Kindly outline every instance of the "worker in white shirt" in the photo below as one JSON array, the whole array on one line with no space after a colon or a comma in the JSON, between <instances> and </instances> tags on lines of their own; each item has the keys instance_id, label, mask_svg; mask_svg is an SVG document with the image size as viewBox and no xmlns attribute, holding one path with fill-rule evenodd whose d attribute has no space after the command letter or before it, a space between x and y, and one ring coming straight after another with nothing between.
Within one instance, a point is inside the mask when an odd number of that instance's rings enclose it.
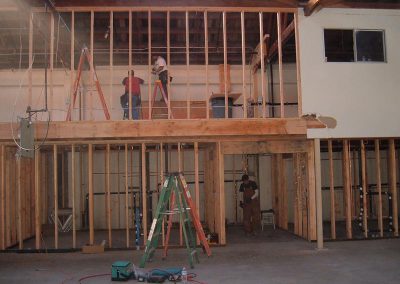
<instances>
[{"instance_id":1,"label":"worker in white shirt","mask_svg":"<svg viewBox=\"0 0 400 284\"><path fill-rule=\"evenodd\" d=\"M159 80L161 81L164 92L167 98L168 98L168 94L167 85L169 79L167 66L166 62L164 58L160 56L154 56L153 59L155 61L152 71L153 74L157 74L159 76Z\"/></svg>"}]
</instances>

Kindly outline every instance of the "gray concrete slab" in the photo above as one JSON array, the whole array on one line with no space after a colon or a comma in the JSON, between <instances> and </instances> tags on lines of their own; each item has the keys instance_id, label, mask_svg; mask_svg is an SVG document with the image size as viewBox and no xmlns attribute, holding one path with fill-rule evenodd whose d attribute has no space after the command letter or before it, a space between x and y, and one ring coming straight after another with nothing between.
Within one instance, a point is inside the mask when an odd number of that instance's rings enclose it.
<instances>
[{"instance_id":1,"label":"gray concrete slab","mask_svg":"<svg viewBox=\"0 0 400 284\"><path fill-rule=\"evenodd\" d=\"M259 236L247 239L243 242L235 242L225 247L212 248L213 256L208 258L200 252L200 264L188 271L197 274L197 280L203 283L280 283L284 284L299 283L360 283L364 284L375 283L400 283L400 239L395 239L360 241L332 242L326 243L326 249L319 251L315 250L315 245L300 239L287 237L285 241L277 241L272 238L263 238ZM137 264L143 251L112 251L94 255L86 255L79 253L49 254L30 254L4 253L0 254L0 283L78 283L79 279L85 276L94 274L109 273L111 265L116 260L129 260ZM157 251L154 261L147 265L146 269L187 266L187 257L185 249L171 249L167 260L161 260L161 251ZM109 276L85 280L81 283L110 283ZM129 283L137 283L134 279Z\"/></svg>"}]
</instances>

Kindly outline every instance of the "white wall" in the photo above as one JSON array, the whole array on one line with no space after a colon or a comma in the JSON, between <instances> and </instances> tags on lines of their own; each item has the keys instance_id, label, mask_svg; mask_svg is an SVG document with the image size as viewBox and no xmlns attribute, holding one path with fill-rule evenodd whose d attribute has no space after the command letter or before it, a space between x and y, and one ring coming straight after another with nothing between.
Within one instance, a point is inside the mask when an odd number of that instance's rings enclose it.
<instances>
[{"instance_id":1,"label":"white wall","mask_svg":"<svg viewBox=\"0 0 400 284\"><path fill-rule=\"evenodd\" d=\"M309 130L307 136L324 138L331 137L382 137L399 136L400 130L400 113L398 109L400 102L400 78L399 74L400 66L400 10L334 9L323 9L309 17L299 16L301 74L303 105L303 113L315 113L336 118L337 122L337 128L328 130ZM323 28L354 29L385 29L387 63L329 63L324 61L324 45ZM303 10L299 10L301 15Z\"/></svg>"}]
</instances>

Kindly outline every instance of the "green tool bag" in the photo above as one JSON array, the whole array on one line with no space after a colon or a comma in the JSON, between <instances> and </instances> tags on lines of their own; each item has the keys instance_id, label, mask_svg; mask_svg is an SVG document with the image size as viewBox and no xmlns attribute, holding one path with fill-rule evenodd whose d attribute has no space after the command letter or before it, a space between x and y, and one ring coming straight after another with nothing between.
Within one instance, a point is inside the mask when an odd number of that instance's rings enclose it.
<instances>
[{"instance_id":1,"label":"green tool bag","mask_svg":"<svg viewBox=\"0 0 400 284\"><path fill-rule=\"evenodd\" d=\"M114 281L126 281L132 278L133 274L134 275L132 263L128 261L117 261L112 264L111 273L111 280Z\"/></svg>"}]
</instances>

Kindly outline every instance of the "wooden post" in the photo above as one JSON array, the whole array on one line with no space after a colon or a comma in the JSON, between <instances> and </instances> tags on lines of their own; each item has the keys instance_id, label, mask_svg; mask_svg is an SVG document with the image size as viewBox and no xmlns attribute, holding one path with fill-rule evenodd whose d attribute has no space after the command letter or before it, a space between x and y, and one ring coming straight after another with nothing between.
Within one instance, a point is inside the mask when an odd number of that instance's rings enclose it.
<instances>
[{"instance_id":1,"label":"wooden post","mask_svg":"<svg viewBox=\"0 0 400 284\"><path fill-rule=\"evenodd\" d=\"M245 72L246 63L245 44L245 18L244 11L241 11L241 41L242 61L242 88L243 104L244 114L244 118L247 118L247 98L246 91Z\"/></svg>"},{"instance_id":2,"label":"wooden post","mask_svg":"<svg viewBox=\"0 0 400 284\"><path fill-rule=\"evenodd\" d=\"M190 112L191 114L190 106L191 100L190 87L190 83L189 74L190 76L189 67L189 62L190 58L189 53L189 13L187 10L185 13L185 31L186 41L185 39L186 47L186 101L187 109L186 111L187 115L187 119L190 119Z\"/></svg>"},{"instance_id":3,"label":"wooden post","mask_svg":"<svg viewBox=\"0 0 400 284\"><path fill-rule=\"evenodd\" d=\"M152 119L150 114L152 113L152 109L151 90L151 81L152 77L151 72L151 60L152 52L151 47L152 49L151 38L151 10L148 10L148 118L149 120Z\"/></svg>"},{"instance_id":4,"label":"wooden post","mask_svg":"<svg viewBox=\"0 0 400 284\"><path fill-rule=\"evenodd\" d=\"M5 178L5 173L6 175L5 168L5 145L1 143L1 149L0 147L1 155L1 169L0 200L0 207L1 229L0 233L1 241L1 250L5 250L6 246L6 218L5 216L6 212L5 208L6 206L6 200L5 195L6 197Z\"/></svg>"},{"instance_id":5,"label":"wooden post","mask_svg":"<svg viewBox=\"0 0 400 284\"><path fill-rule=\"evenodd\" d=\"M126 245L128 249L129 247L130 242L129 229L129 194L128 189L129 191L128 176L128 144L125 144L125 216L126 236Z\"/></svg>"},{"instance_id":6,"label":"wooden post","mask_svg":"<svg viewBox=\"0 0 400 284\"><path fill-rule=\"evenodd\" d=\"M259 32L260 44L259 42L260 49L261 71L260 69L261 83L262 103L262 117L266 119L266 102L265 83L265 79L264 74L265 70L264 61L264 40L263 19L263 13L259 11Z\"/></svg>"},{"instance_id":7,"label":"wooden post","mask_svg":"<svg viewBox=\"0 0 400 284\"><path fill-rule=\"evenodd\" d=\"M158 193L160 193L163 187L164 181L164 157L163 144L161 141L160 146L160 187L158 191ZM162 230L162 245L165 246L165 228L164 223L165 217L163 217Z\"/></svg>"},{"instance_id":8,"label":"wooden post","mask_svg":"<svg viewBox=\"0 0 400 284\"><path fill-rule=\"evenodd\" d=\"M36 249L40 249L41 227L41 215L40 190L40 150L36 148L35 153L35 247Z\"/></svg>"},{"instance_id":9,"label":"wooden post","mask_svg":"<svg viewBox=\"0 0 400 284\"><path fill-rule=\"evenodd\" d=\"M74 73L75 63L74 58L75 46L75 13L73 10L71 13L71 29L70 48L70 75L70 86L69 99L69 103L71 107L71 115L72 117L73 109L73 102L74 82Z\"/></svg>"},{"instance_id":10,"label":"wooden post","mask_svg":"<svg viewBox=\"0 0 400 284\"><path fill-rule=\"evenodd\" d=\"M53 146L53 174L54 202L54 231L55 249L58 249L58 225L57 227L58 219L58 173L57 150L57 146L55 143Z\"/></svg>"},{"instance_id":11,"label":"wooden post","mask_svg":"<svg viewBox=\"0 0 400 284\"><path fill-rule=\"evenodd\" d=\"M224 62L224 87L225 107L225 118L227 118L229 117L228 106L228 86L227 79L228 73L227 75L228 70L227 61L227 40L226 21L226 11L222 12L223 20L223 42Z\"/></svg>"},{"instance_id":12,"label":"wooden post","mask_svg":"<svg viewBox=\"0 0 400 284\"><path fill-rule=\"evenodd\" d=\"M302 103L301 82L300 61L300 50L299 41L298 20L298 14L296 11L294 14L295 35L296 55L296 67L297 87L297 93L298 113L298 117L302 117Z\"/></svg>"},{"instance_id":13,"label":"wooden post","mask_svg":"<svg viewBox=\"0 0 400 284\"><path fill-rule=\"evenodd\" d=\"M218 142L217 147L218 162L219 182L218 194L217 198L217 202L219 202L219 207L218 205L216 206L220 209L216 211L217 215L216 218L218 219L217 223L219 226L219 241L221 245L225 245L226 243L225 220L225 190L224 163L224 155L222 151L221 142Z\"/></svg>"},{"instance_id":14,"label":"wooden post","mask_svg":"<svg viewBox=\"0 0 400 284\"><path fill-rule=\"evenodd\" d=\"M328 141L328 145L329 165L329 169L330 199L330 209L331 229L331 237L334 241L336 238L336 216L335 211L336 213L335 204L335 199L334 178L334 173L333 156L332 141L330 138Z\"/></svg>"},{"instance_id":15,"label":"wooden post","mask_svg":"<svg viewBox=\"0 0 400 284\"><path fill-rule=\"evenodd\" d=\"M320 144L320 139L314 139L314 144L315 172L315 176L316 198L316 202L317 224L317 248L322 250L323 246L323 226L322 203L322 199L321 176L321 167Z\"/></svg>"},{"instance_id":16,"label":"wooden post","mask_svg":"<svg viewBox=\"0 0 400 284\"><path fill-rule=\"evenodd\" d=\"M21 162L22 157L17 157L17 180L16 178L17 186L17 231L19 247L20 250L23 249L23 241L22 222L22 200L21 195L22 197L21 178Z\"/></svg>"},{"instance_id":17,"label":"wooden post","mask_svg":"<svg viewBox=\"0 0 400 284\"><path fill-rule=\"evenodd\" d=\"M53 80L54 60L54 15L55 14L51 13L50 30L50 63L49 73L50 93L50 109L54 109L55 108L54 101L54 87Z\"/></svg>"},{"instance_id":18,"label":"wooden post","mask_svg":"<svg viewBox=\"0 0 400 284\"><path fill-rule=\"evenodd\" d=\"M90 84L91 88L89 100L90 116L90 120L94 120L93 109L93 93L92 89L94 88L94 72L93 68L94 64L94 12L92 9L91 13L90 24L90 52L91 56L90 69Z\"/></svg>"},{"instance_id":19,"label":"wooden post","mask_svg":"<svg viewBox=\"0 0 400 284\"><path fill-rule=\"evenodd\" d=\"M398 208L397 189L396 160L396 156L395 143L394 139L390 139L389 142L389 151L388 155L389 159L389 167L388 171L389 173L390 187L390 191L392 196L391 200L392 204L392 214L393 220L394 236L398 237L399 233L398 222Z\"/></svg>"},{"instance_id":20,"label":"wooden post","mask_svg":"<svg viewBox=\"0 0 400 284\"><path fill-rule=\"evenodd\" d=\"M278 32L277 30L278 38L278 54L279 74L279 83L280 89L279 87L280 93L280 117L283 118L285 117L284 108L284 92L283 77L282 56L282 35L281 18L281 14L279 11L277 14L277 24ZM300 56L299 54L296 56Z\"/></svg>"},{"instance_id":21,"label":"wooden post","mask_svg":"<svg viewBox=\"0 0 400 284\"><path fill-rule=\"evenodd\" d=\"M143 209L142 216L143 238L143 243L145 246L147 239L147 194L146 173L146 144L142 142L141 152L142 160L141 158L142 166L142 211Z\"/></svg>"},{"instance_id":22,"label":"wooden post","mask_svg":"<svg viewBox=\"0 0 400 284\"><path fill-rule=\"evenodd\" d=\"M171 71L170 56L170 11L167 11L167 65L169 69L169 71ZM170 83L171 84L170 80L167 80L167 85L168 97L168 101L167 99L168 105L167 104L168 110L168 119L170 119L172 118L171 111L171 87Z\"/></svg>"},{"instance_id":23,"label":"wooden post","mask_svg":"<svg viewBox=\"0 0 400 284\"><path fill-rule=\"evenodd\" d=\"M208 22L207 11L204 11L204 34L205 58L205 63L206 89L205 99L206 103L206 118L209 119L210 106L209 103L209 78L208 80L209 75L208 60L209 62L208 55Z\"/></svg>"},{"instance_id":24,"label":"wooden post","mask_svg":"<svg viewBox=\"0 0 400 284\"><path fill-rule=\"evenodd\" d=\"M109 246L111 249L112 245L112 240L111 213L111 202L110 183L110 144L107 144L106 147L106 194L107 202L106 211L108 231Z\"/></svg>"},{"instance_id":25,"label":"wooden post","mask_svg":"<svg viewBox=\"0 0 400 284\"><path fill-rule=\"evenodd\" d=\"M29 57L28 85L28 105L32 105L32 75L33 55L33 21L34 13L31 12L29 16L30 16L29 23Z\"/></svg>"},{"instance_id":26,"label":"wooden post","mask_svg":"<svg viewBox=\"0 0 400 284\"><path fill-rule=\"evenodd\" d=\"M316 183L315 176L316 172L315 171L315 162L314 141L310 141L309 148L307 155L308 180L308 240L317 240L317 226L316 205L316 186L315 181Z\"/></svg>"},{"instance_id":27,"label":"wooden post","mask_svg":"<svg viewBox=\"0 0 400 284\"><path fill-rule=\"evenodd\" d=\"M363 225L364 237L368 239L368 224L367 220L368 216L367 193L368 188L367 181L366 157L366 152L365 145L363 140L361 140L361 158L360 156L361 161L362 181L362 191L363 201L362 199L363 205L362 219Z\"/></svg>"},{"instance_id":28,"label":"wooden post","mask_svg":"<svg viewBox=\"0 0 400 284\"><path fill-rule=\"evenodd\" d=\"M194 160L195 180L195 200L196 212L200 220L200 209L199 211L200 205L200 201L199 182L199 153L198 142L194 142ZM199 244L200 243L198 237L197 240L197 244Z\"/></svg>"},{"instance_id":29,"label":"wooden post","mask_svg":"<svg viewBox=\"0 0 400 284\"><path fill-rule=\"evenodd\" d=\"M376 179L378 194L378 225L380 233L380 237L383 237L383 222L382 197L381 176L381 171L380 152L380 144L379 139L375 139L375 152L376 172Z\"/></svg>"},{"instance_id":30,"label":"wooden post","mask_svg":"<svg viewBox=\"0 0 400 284\"><path fill-rule=\"evenodd\" d=\"M88 198L89 204L88 208L89 212L89 244L92 245L94 244L94 201L93 180L93 146L92 144L88 144L88 194L89 194Z\"/></svg>"},{"instance_id":31,"label":"wooden post","mask_svg":"<svg viewBox=\"0 0 400 284\"><path fill-rule=\"evenodd\" d=\"M128 56L129 60L128 80L130 79L130 72L132 69L132 12L130 11L129 10L128 25L129 30L128 35L128 41L129 39L128 48ZM129 99L128 118L129 120L133 119L132 114L133 105L132 104L131 85L129 82L129 90L128 95Z\"/></svg>"},{"instance_id":32,"label":"wooden post","mask_svg":"<svg viewBox=\"0 0 400 284\"><path fill-rule=\"evenodd\" d=\"M72 224L73 244L73 248L76 248L76 209L75 198L76 194L75 177L75 146L73 143L71 146L71 181L72 201Z\"/></svg>"},{"instance_id":33,"label":"wooden post","mask_svg":"<svg viewBox=\"0 0 400 284\"><path fill-rule=\"evenodd\" d=\"M346 227L346 236L348 239L352 239L352 223L351 204L351 195L350 176L349 145L349 141L344 139L343 144L343 163L342 167L343 173L343 178L344 200L345 207Z\"/></svg>"},{"instance_id":34,"label":"wooden post","mask_svg":"<svg viewBox=\"0 0 400 284\"><path fill-rule=\"evenodd\" d=\"M178 157L178 172L182 173L180 172L184 171L182 169L182 158L181 147L181 143L178 143L177 147ZM179 232L179 240L180 246L183 246L183 236L182 223L180 219Z\"/></svg>"},{"instance_id":35,"label":"wooden post","mask_svg":"<svg viewBox=\"0 0 400 284\"><path fill-rule=\"evenodd\" d=\"M110 17L109 30L110 28L109 42L110 46L109 57L110 64L109 65L109 70L110 74L109 79L109 86L110 90L109 101L110 108L112 111L113 107L113 78L114 72L113 63L113 59L114 39L114 12L110 10Z\"/></svg>"}]
</instances>

